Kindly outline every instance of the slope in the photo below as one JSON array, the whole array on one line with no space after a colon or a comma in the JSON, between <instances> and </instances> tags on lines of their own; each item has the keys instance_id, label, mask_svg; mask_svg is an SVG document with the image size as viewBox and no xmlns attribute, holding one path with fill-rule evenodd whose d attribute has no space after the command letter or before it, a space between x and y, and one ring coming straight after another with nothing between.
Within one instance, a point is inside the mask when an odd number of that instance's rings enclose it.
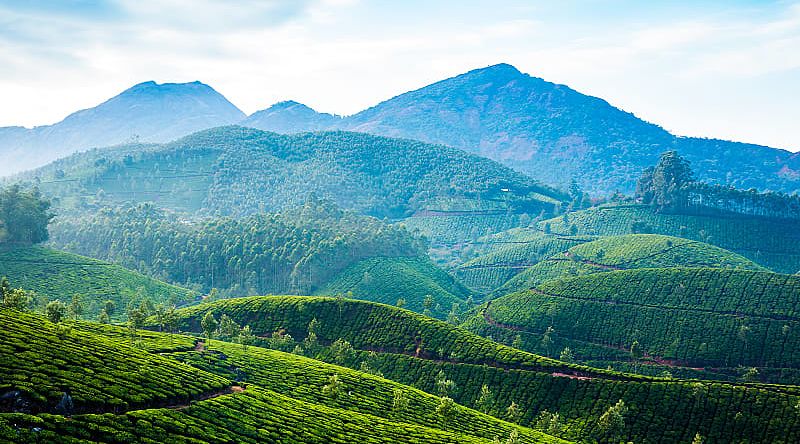
<instances>
[{"instance_id":1,"label":"slope","mask_svg":"<svg viewBox=\"0 0 800 444\"><path fill-rule=\"evenodd\" d=\"M404 308L421 313L426 310L429 315L439 318L445 318L454 305L463 309L470 294L469 290L455 280L449 275L426 259L420 258L371 258L359 262L349 267L325 285L317 294L324 295L348 294L350 298L361 299L393 305L402 299Z\"/></svg>"},{"instance_id":2,"label":"slope","mask_svg":"<svg viewBox=\"0 0 800 444\"><path fill-rule=\"evenodd\" d=\"M194 300L197 294L190 290L161 282L114 264L44 247L33 246L6 248L0 250L0 275L8 278L13 287L19 287L36 292L40 298L38 305L43 306L50 300L60 300L68 305L73 295L79 294L85 307L84 317L94 319L98 314L107 300L111 300L116 308L115 312L111 314L112 319L122 318L126 306L148 300L155 304L161 303L178 305Z\"/></svg>"},{"instance_id":3,"label":"slope","mask_svg":"<svg viewBox=\"0 0 800 444\"><path fill-rule=\"evenodd\" d=\"M515 429L520 442L533 443L564 442L542 434L454 404L443 422L436 412L439 398L375 376L276 351L246 348L231 343L215 342L215 350L195 350L192 338L149 332L141 338L140 349L129 346L128 334L123 328L85 323L54 325L35 315L0 310L0 321L6 334L0 340L5 358L0 381L4 394L0 409L0 439L16 442L66 441L70 438L107 442L258 442L288 439L292 442L403 442L407 441L488 443L491 438L510 436ZM325 395L321 389L334 375L340 378L337 395ZM398 390L406 401L402 409L390 408ZM238 374L248 379L233 381L232 366L240 366ZM166 351L162 345L178 342ZM85 379L83 372L90 372L94 377ZM37 364L42 359L55 365Z\"/></svg>"},{"instance_id":4,"label":"slope","mask_svg":"<svg viewBox=\"0 0 800 444\"><path fill-rule=\"evenodd\" d=\"M515 293L493 300L483 311L481 316L471 319L465 326L468 330L498 337L521 336L521 347L554 355L565 346L570 346L582 360L606 358L626 361L632 359L628 351L635 340L655 363L673 363L677 366L693 367L734 368L738 366L757 367L768 376L773 369L798 370L800 357L797 353L800 323L797 309L800 305L800 280L795 276L743 270L669 268L615 271L544 282L532 290Z\"/></svg>"},{"instance_id":5,"label":"slope","mask_svg":"<svg viewBox=\"0 0 800 444\"><path fill-rule=\"evenodd\" d=\"M473 405L499 417L505 416L512 400L519 409L520 425L536 424L542 410L560 414L559 434L570 439L585 441L685 442L698 433L712 441L789 442L800 430L800 418L784 413L799 400L793 387L659 380L572 365L536 356L480 338L454 326L390 306L358 301L302 297L252 297L199 305L180 310L182 330L200 332L200 320L209 313L217 317L226 315L241 325L248 324L261 338L258 345L278 347L355 368L378 372L395 381L411 385L430 393L446 392L462 405ZM612 433L598 425L598 417L620 399L630 408L621 431Z\"/></svg>"},{"instance_id":6,"label":"slope","mask_svg":"<svg viewBox=\"0 0 800 444\"><path fill-rule=\"evenodd\" d=\"M40 166L64 156L93 147L113 145L134 140L154 142L166 142L202 129L235 123L244 118L244 114L214 89L199 82L176 84L172 83L158 84L151 81L138 84L95 107L75 112L56 124L29 129L19 128L0 128L0 153L7 161L1 174L5 175Z\"/></svg>"},{"instance_id":7,"label":"slope","mask_svg":"<svg viewBox=\"0 0 800 444\"><path fill-rule=\"evenodd\" d=\"M608 205L582 210L539 223L539 228L556 233L574 233L578 235L593 235L610 236L635 233L648 233L668 235L704 242L735 252L759 264L778 272L794 274L800 266L800 232L796 230L797 221L725 213L702 215L673 214L658 212L652 207L644 205Z\"/></svg>"},{"instance_id":8,"label":"slope","mask_svg":"<svg viewBox=\"0 0 800 444\"><path fill-rule=\"evenodd\" d=\"M597 240L580 244L546 258L521 272L498 288L495 294L505 294L534 287L549 280L572 276L626 269L687 267L728 268L761 271L767 270L742 256L712 245L697 241L668 236L648 234L627 235L604 237Z\"/></svg>"},{"instance_id":9,"label":"slope","mask_svg":"<svg viewBox=\"0 0 800 444\"><path fill-rule=\"evenodd\" d=\"M37 181L45 192L78 209L90 209L97 205L152 201L164 208L186 212L238 216L267 211L275 211L305 202L312 195L332 200L342 207L379 217L405 217L425 209L550 213L555 204L566 198L561 192L543 186L534 180L492 161L455 149L412 141L345 132L329 132L286 136L240 127L222 127L196 133L174 142L137 151L127 147L86 153L23 176L25 180Z\"/></svg>"}]
</instances>

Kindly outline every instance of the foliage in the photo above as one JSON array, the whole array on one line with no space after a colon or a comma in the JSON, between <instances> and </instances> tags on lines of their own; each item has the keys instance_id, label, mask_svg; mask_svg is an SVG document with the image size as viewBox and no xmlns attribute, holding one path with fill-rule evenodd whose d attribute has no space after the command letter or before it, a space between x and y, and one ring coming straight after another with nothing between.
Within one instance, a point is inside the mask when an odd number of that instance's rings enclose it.
<instances>
[{"instance_id":1,"label":"foliage","mask_svg":"<svg viewBox=\"0 0 800 444\"><path fill-rule=\"evenodd\" d=\"M316 293L324 295L348 294L348 297L389 304L401 299L406 303L402 307L413 311L422 312L427 308L433 316L443 319L446 315L446 309L451 307L453 303L464 304L465 299L469 297L469 291L451 276L424 258L369 258L361 261L347 268ZM430 307L426 307L425 299L431 297Z\"/></svg>"},{"instance_id":2,"label":"foliage","mask_svg":"<svg viewBox=\"0 0 800 444\"><path fill-rule=\"evenodd\" d=\"M0 247L4 244L32 244L44 242L49 238L48 225L54 216L50 211L51 202L43 197L38 188L26 190L18 185L13 185L0 190Z\"/></svg>"},{"instance_id":3,"label":"foliage","mask_svg":"<svg viewBox=\"0 0 800 444\"><path fill-rule=\"evenodd\" d=\"M59 300L65 303L70 303L73 296L77 294L83 304L85 319L95 319L108 305L109 300L112 307L125 307L129 304L138 305L146 299L154 303L184 304L194 299L196 293L189 290L164 283L116 265L77 255L39 246L17 247L0 250L0 269L13 283L38 294L38 305L43 308L47 300ZM124 310L112 310L107 313L111 319L122 319L125 315Z\"/></svg>"},{"instance_id":4,"label":"foliage","mask_svg":"<svg viewBox=\"0 0 800 444\"><path fill-rule=\"evenodd\" d=\"M200 287L207 291L220 287L230 295L276 292L306 293L312 291L349 266L367 257L380 256L416 256L421 254L419 241L402 229L393 228L378 220L342 210L325 201L309 200L303 207L277 214L262 214L241 219L221 218L190 224L183 220L169 216L150 205L115 210L107 209L88 219L64 219L53 227L53 242L68 250L111 261L170 282Z\"/></svg>"}]
</instances>

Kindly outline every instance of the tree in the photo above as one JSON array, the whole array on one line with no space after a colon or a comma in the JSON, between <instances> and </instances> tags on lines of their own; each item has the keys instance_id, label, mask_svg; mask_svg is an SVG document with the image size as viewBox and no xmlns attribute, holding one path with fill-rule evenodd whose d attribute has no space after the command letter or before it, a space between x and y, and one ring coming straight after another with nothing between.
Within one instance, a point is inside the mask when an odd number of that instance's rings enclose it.
<instances>
[{"instance_id":1,"label":"tree","mask_svg":"<svg viewBox=\"0 0 800 444\"><path fill-rule=\"evenodd\" d=\"M105 309L101 309L98 315L97 321L102 324L109 324L111 321L110 317Z\"/></svg>"},{"instance_id":2,"label":"tree","mask_svg":"<svg viewBox=\"0 0 800 444\"><path fill-rule=\"evenodd\" d=\"M624 416L627 411L624 401L620 399L616 404L610 407L602 414L598 420L598 425L601 432L608 436L615 437L623 430L625 425L624 420Z\"/></svg>"},{"instance_id":3,"label":"tree","mask_svg":"<svg viewBox=\"0 0 800 444\"><path fill-rule=\"evenodd\" d=\"M353 356L354 350L351 344L347 341L341 338L339 338L331 344L330 349L333 356L334 361L339 364L343 364Z\"/></svg>"},{"instance_id":4,"label":"tree","mask_svg":"<svg viewBox=\"0 0 800 444\"><path fill-rule=\"evenodd\" d=\"M693 439L692 444L703 444L703 438L699 433L696 433Z\"/></svg>"},{"instance_id":5,"label":"tree","mask_svg":"<svg viewBox=\"0 0 800 444\"><path fill-rule=\"evenodd\" d=\"M550 353L550 349L553 343L552 336L555 330L552 326L548 326L542 337L541 342L542 347L545 351L548 356Z\"/></svg>"},{"instance_id":6,"label":"tree","mask_svg":"<svg viewBox=\"0 0 800 444\"><path fill-rule=\"evenodd\" d=\"M18 288L19 289L2 289L2 306L13 310L24 311L28 309L30 303L33 298L33 294L22 289Z\"/></svg>"},{"instance_id":7,"label":"tree","mask_svg":"<svg viewBox=\"0 0 800 444\"><path fill-rule=\"evenodd\" d=\"M488 414L492 406L494 398L493 394L487 385L483 384L481 388L480 395L475 404L475 408L483 413Z\"/></svg>"},{"instance_id":8,"label":"tree","mask_svg":"<svg viewBox=\"0 0 800 444\"><path fill-rule=\"evenodd\" d=\"M233 339L237 337L240 331L239 325L231 318L226 314L222 314L219 321L217 330L220 337L225 340L229 340Z\"/></svg>"},{"instance_id":9,"label":"tree","mask_svg":"<svg viewBox=\"0 0 800 444\"><path fill-rule=\"evenodd\" d=\"M637 371L636 367L643 357L643 352L640 345L638 341L634 341L631 346L630 351L630 356L634 363L634 372Z\"/></svg>"},{"instance_id":10,"label":"tree","mask_svg":"<svg viewBox=\"0 0 800 444\"><path fill-rule=\"evenodd\" d=\"M250 326L246 325L239 331L238 341L241 345L246 354L247 347L253 344L255 340L255 335L253 334Z\"/></svg>"},{"instance_id":11,"label":"tree","mask_svg":"<svg viewBox=\"0 0 800 444\"><path fill-rule=\"evenodd\" d=\"M506 439L505 444L517 444L520 442L519 437L519 432L517 429L513 429L510 433L508 438Z\"/></svg>"},{"instance_id":12,"label":"tree","mask_svg":"<svg viewBox=\"0 0 800 444\"><path fill-rule=\"evenodd\" d=\"M343 386L343 383L339 379L338 374L334 374L330 376L327 384L323 386L322 393L335 401L339 396Z\"/></svg>"},{"instance_id":13,"label":"tree","mask_svg":"<svg viewBox=\"0 0 800 444\"><path fill-rule=\"evenodd\" d=\"M517 334L514 338L511 345L513 348L520 349L522 348L522 339L520 334Z\"/></svg>"},{"instance_id":14,"label":"tree","mask_svg":"<svg viewBox=\"0 0 800 444\"><path fill-rule=\"evenodd\" d=\"M423 308L429 310L433 307L434 303L434 299L432 295L428 294L424 297L423 304Z\"/></svg>"},{"instance_id":15,"label":"tree","mask_svg":"<svg viewBox=\"0 0 800 444\"><path fill-rule=\"evenodd\" d=\"M38 189L23 190L19 185L13 185L0 191L0 243L6 242L11 243L38 243L46 241L49 236L47 226L54 216L49 210L51 205L50 201L42 197Z\"/></svg>"},{"instance_id":16,"label":"tree","mask_svg":"<svg viewBox=\"0 0 800 444\"><path fill-rule=\"evenodd\" d=\"M449 396L455 391L456 385L454 381L447 379L443 371L444 370L440 370L436 377L435 383L437 391L441 397L445 397Z\"/></svg>"},{"instance_id":17,"label":"tree","mask_svg":"<svg viewBox=\"0 0 800 444\"><path fill-rule=\"evenodd\" d=\"M403 298L399 298L396 303L397 308L401 308L405 307L406 303L406 300Z\"/></svg>"},{"instance_id":18,"label":"tree","mask_svg":"<svg viewBox=\"0 0 800 444\"><path fill-rule=\"evenodd\" d=\"M129 308L128 313L128 324L132 339L136 339L138 329L142 327L147 317L147 314L144 308L140 306L141 307L133 307Z\"/></svg>"},{"instance_id":19,"label":"tree","mask_svg":"<svg viewBox=\"0 0 800 444\"><path fill-rule=\"evenodd\" d=\"M674 207L680 205L685 204L684 187L694 181L692 171L689 162L678 155L676 151L667 151L661 155L658 163L652 171L652 180L653 202L662 207Z\"/></svg>"},{"instance_id":20,"label":"tree","mask_svg":"<svg viewBox=\"0 0 800 444\"><path fill-rule=\"evenodd\" d=\"M571 363L575 361L574 355L569 347L565 347L561 352L558 358L562 361Z\"/></svg>"},{"instance_id":21,"label":"tree","mask_svg":"<svg viewBox=\"0 0 800 444\"><path fill-rule=\"evenodd\" d=\"M103 305L103 309L107 314L110 317L114 315L115 313L116 307L115 303L111 300L106 300Z\"/></svg>"},{"instance_id":22,"label":"tree","mask_svg":"<svg viewBox=\"0 0 800 444\"><path fill-rule=\"evenodd\" d=\"M49 302L46 306L45 311L46 316L51 322L55 324L60 323L63 319L67 309L66 305L58 300Z\"/></svg>"},{"instance_id":23,"label":"tree","mask_svg":"<svg viewBox=\"0 0 800 444\"><path fill-rule=\"evenodd\" d=\"M551 413L544 409L537 417L534 424L534 427L550 435L559 435L563 429L559 413Z\"/></svg>"},{"instance_id":24,"label":"tree","mask_svg":"<svg viewBox=\"0 0 800 444\"><path fill-rule=\"evenodd\" d=\"M400 388L394 388L393 393L392 410L395 415L399 415L407 409L409 405L409 399L405 392Z\"/></svg>"},{"instance_id":25,"label":"tree","mask_svg":"<svg viewBox=\"0 0 800 444\"><path fill-rule=\"evenodd\" d=\"M203 330L207 340L209 344L212 337L218 326L218 322L214 317L212 312L208 311L201 320L201 327Z\"/></svg>"},{"instance_id":26,"label":"tree","mask_svg":"<svg viewBox=\"0 0 800 444\"><path fill-rule=\"evenodd\" d=\"M518 423L521 416L521 412L518 405L513 400L506 410L506 419L510 422L514 423Z\"/></svg>"},{"instance_id":27,"label":"tree","mask_svg":"<svg viewBox=\"0 0 800 444\"><path fill-rule=\"evenodd\" d=\"M69 312L73 319L77 320L84 314L85 308L80 294L74 294L71 299L69 307Z\"/></svg>"},{"instance_id":28,"label":"tree","mask_svg":"<svg viewBox=\"0 0 800 444\"><path fill-rule=\"evenodd\" d=\"M453 399L446 396L442 396L436 409L436 413L441 419L443 427L446 430L448 424L455 414L455 403Z\"/></svg>"}]
</instances>

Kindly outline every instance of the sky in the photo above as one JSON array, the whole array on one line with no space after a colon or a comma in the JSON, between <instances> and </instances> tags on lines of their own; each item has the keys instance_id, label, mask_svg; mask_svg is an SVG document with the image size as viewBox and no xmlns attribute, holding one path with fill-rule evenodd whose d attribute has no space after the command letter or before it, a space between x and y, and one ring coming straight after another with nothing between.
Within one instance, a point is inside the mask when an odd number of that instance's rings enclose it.
<instances>
[{"instance_id":1,"label":"sky","mask_svg":"<svg viewBox=\"0 0 800 444\"><path fill-rule=\"evenodd\" d=\"M248 114L282 100L296 100L324 112L348 115L402 93L469 70L503 62L516 66L519 70L603 99L679 135L710 137L747 142L800 151L800 1L649 1L591 0L529 1L411 0L61 0L0 1L0 126L53 124L74 111L94 106L142 81L173 82L200 81L209 84Z\"/></svg>"}]
</instances>

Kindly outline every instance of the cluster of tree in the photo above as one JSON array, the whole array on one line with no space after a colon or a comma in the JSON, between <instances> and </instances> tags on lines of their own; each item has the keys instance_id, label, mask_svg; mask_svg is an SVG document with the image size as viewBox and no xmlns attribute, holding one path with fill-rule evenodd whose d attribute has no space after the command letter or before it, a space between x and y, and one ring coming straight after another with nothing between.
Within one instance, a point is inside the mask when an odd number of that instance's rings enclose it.
<instances>
[{"instance_id":1,"label":"cluster of tree","mask_svg":"<svg viewBox=\"0 0 800 444\"><path fill-rule=\"evenodd\" d=\"M800 218L800 195L772 191L760 193L755 189L739 190L731 186L716 185L695 181L692 170L688 162L674 151L669 151L662 154L656 166L645 169L637 182L636 198L644 203L675 211L691 211L700 212L708 208L751 215L786 218Z\"/></svg>"},{"instance_id":2,"label":"cluster of tree","mask_svg":"<svg viewBox=\"0 0 800 444\"><path fill-rule=\"evenodd\" d=\"M48 226L54 215L50 210L51 202L41 196L38 188L24 189L16 184L0 190L0 244L7 243L20 243L24 244L39 243L48 240Z\"/></svg>"},{"instance_id":3,"label":"cluster of tree","mask_svg":"<svg viewBox=\"0 0 800 444\"><path fill-rule=\"evenodd\" d=\"M276 214L261 214L240 219L220 218L193 224L170 216L148 204L118 209L107 209L90 218L63 219L53 226L53 242L66 250L114 262L164 280L209 291L213 288L222 288L225 295L259 294L287 292L309 293L350 265L368 257L420 256L424 250L422 241L408 233L403 227L394 227L376 219L340 209L330 202L311 198L301 207Z\"/></svg>"}]
</instances>

